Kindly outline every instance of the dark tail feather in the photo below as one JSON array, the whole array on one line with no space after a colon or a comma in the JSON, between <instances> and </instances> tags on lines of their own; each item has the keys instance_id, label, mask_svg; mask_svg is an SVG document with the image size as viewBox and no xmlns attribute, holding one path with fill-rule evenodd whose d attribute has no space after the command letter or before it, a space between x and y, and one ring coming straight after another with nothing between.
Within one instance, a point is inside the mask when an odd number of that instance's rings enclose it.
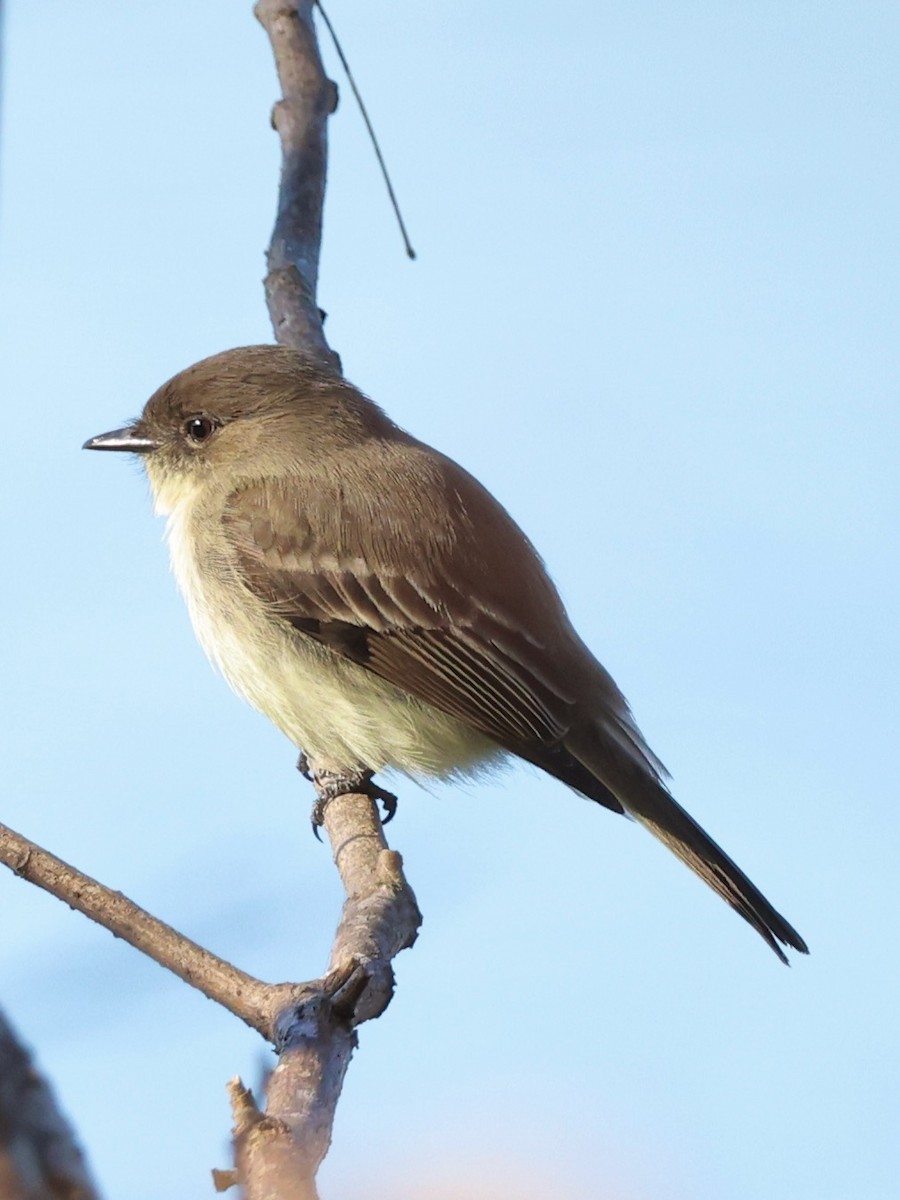
<instances>
[{"instance_id":1,"label":"dark tail feather","mask_svg":"<svg viewBox=\"0 0 900 1200\"><path fill-rule=\"evenodd\" d=\"M689 815L660 785L655 785L656 796L624 802L626 809L668 847L754 928L786 965L788 960L779 942L802 953L808 953L807 945L797 932L777 911L753 883Z\"/></svg>"},{"instance_id":2,"label":"dark tail feather","mask_svg":"<svg viewBox=\"0 0 900 1200\"><path fill-rule=\"evenodd\" d=\"M806 943L737 866L674 799L658 779L651 767L621 753L598 748L596 735L590 739L584 754L581 746L569 746L572 751L620 801L625 811L645 826L751 925L785 964L788 960L779 943L805 954L809 952Z\"/></svg>"}]
</instances>

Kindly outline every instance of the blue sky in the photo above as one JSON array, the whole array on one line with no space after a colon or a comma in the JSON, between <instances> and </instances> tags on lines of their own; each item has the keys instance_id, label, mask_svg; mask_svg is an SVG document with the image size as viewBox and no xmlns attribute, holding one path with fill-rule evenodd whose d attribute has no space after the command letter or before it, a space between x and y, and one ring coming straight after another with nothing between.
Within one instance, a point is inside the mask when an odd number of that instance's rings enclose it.
<instances>
[{"instance_id":1,"label":"blue sky","mask_svg":"<svg viewBox=\"0 0 900 1200\"><path fill-rule=\"evenodd\" d=\"M895 1195L900 1078L896 765L898 693L898 10L894 4L782 3L373 5L332 0L330 9L375 119L420 259L406 261L357 112L328 52L344 100L334 121L320 298L347 374L405 426L457 458L499 495L542 551L581 632L624 689L649 740L673 772L675 792L808 939L813 955L785 971L745 925L643 832L523 767L483 786L425 792L404 784L393 835L426 917L419 945L398 961L398 995L383 1020L363 1028L322 1178L323 1197L516 1200L868 1200ZM0 232L0 370L5 422L0 479L9 570L2 598L4 703L1 818L247 969L270 979L313 977L322 969L341 900L327 854L308 833L309 795L283 738L229 693L195 645L139 471L80 451L81 441L134 415L157 384L200 356L271 337L260 284L275 199L279 149L267 117L277 91L268 46L246 3L32 5L12 0L6 15ZM6 874L0 876L0 1000L58 1087L108 1196L180 1200L204 1194L210 1167L227 1165L227 1078L255 1078L268 1056L255 1034L63 906Z\"/></svg>"}]
</instances>

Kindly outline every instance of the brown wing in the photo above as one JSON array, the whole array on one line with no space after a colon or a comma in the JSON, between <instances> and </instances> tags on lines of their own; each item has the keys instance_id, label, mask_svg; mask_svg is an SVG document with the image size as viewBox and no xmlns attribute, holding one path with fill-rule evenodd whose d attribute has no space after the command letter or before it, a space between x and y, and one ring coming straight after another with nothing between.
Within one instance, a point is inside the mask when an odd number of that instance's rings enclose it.
<instances>
[{"instance_id":1,"label":"brown wing","mask_svg":"<svg viewBox=\"0 0 900 1200\"><path fill-rule=\"evenodd\" d=\"M618 812L622 805L561 744L571 726L575 699L571 632L562 605L534 550L498 503L457 465L416 443L380 447L378 468L363 485L367 463L341 462L341 483L320 467L312 478L257 481L230 496L224 519L243 583L293 627L438 709L453 716Z\"/></svg>"}]
</instances>

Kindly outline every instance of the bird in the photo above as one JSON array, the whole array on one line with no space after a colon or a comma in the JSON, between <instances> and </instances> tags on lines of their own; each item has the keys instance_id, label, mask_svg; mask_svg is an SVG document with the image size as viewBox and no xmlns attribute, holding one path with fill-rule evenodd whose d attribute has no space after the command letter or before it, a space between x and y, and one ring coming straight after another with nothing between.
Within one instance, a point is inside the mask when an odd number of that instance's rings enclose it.
<instances>
[{"instance_id":1,"label":"bird","mask_svg":"<svg viewBox=\"0 0 900 1200\"><path fill-rule=\"evenodd\" d=\"M459 464L399 428L378 405L331 368L292 347L256 344L207 357L175 375L151 396L137 421L86 441L87 449L133 453L145 464L157 513L166 516L171 563L200 644L234 690L270 719L297 747L325 797L362 789L385 798L373 775L389 769L422 780L466 778L518 756L587 798L646 827L750 924L785 964L785 947L808 954L803 938L670 793L665 768L647 744L621 691L576 632L538 552L501 504Z\"/></svg>"}]
</instances>

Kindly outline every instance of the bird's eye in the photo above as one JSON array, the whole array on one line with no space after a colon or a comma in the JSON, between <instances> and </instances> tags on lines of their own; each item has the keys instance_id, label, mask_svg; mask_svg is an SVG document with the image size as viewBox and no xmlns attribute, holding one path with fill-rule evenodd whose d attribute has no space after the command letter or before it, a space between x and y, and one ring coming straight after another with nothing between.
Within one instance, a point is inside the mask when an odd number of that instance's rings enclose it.
<instances>
[{"instance_id":1,"label":"bird's eye","mask_svg":"<svg viewBox=\"0 0 900 1200\"><path fill-rule=\"evenodd\" d=\"M197 416L189 419L185 422L184 431L188 439L197 444L204 442L209 438L214 431L215 427L213 420L207 417Z\"/></svg>"}]
</instances>

